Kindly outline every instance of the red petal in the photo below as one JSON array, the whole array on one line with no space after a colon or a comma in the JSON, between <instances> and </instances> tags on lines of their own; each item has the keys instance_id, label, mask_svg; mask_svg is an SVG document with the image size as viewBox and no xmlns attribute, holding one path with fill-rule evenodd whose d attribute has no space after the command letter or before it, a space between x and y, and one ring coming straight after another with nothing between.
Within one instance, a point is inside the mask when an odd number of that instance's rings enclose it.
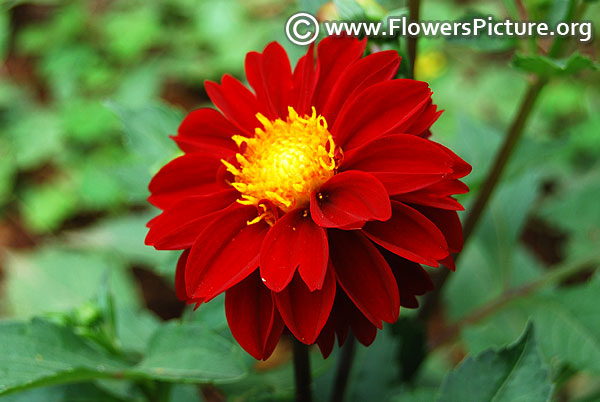
<instances>
[{"instance_id":1,"label":"red petal","mask_svg":"<svg viewBox=\"0 0 600 402\"><path fill-rule=\"evenodd\" d=\"M413 134L421 137L426 138L429 129L438 118L439 118L443 111L438 111L436 105L434 105L430 99L420 113L416 114L408 121L396 130L395 131L399 133Z\"/></svg>"},{"instance_id":2,"label":"red petal","mask_svg":"<svg viewBox=\"0 0 600 402\"><path fill-rule=\"evenodd\" d=\"M235 134L239 133L239 129L235 128L224 116L215 109L205 108L191 111L180 125L177 136L173 138L176 142L182 151L187 153L198 152L209 152L224 158L237 151L237 147L235 143L231 138Z\"/></svg>"},{"instance_id":3,"label":"red petal","mask_svg":"<svg viewBox=\"0 0 600 402\"><path fill-rule=\"evenodd\" d=\"M228 189L216 193L197 196L193 196L182 199L174 204L161 214L152 220L149 224L150 230L144 242L148 245L154 245L170 234L179 230L187 224L195 220L222 210L232 204L238 198L239 194L235 189Z\"/></svg>"},{"instance_id":4,"label":"red petal","mask_svg":"<svg viewBox=\"0 0 600 402\"><path fill-rule=\"evenodd\" d=\"M391 214L389 197L383 185L375 178L369 174L357 171L347 171L336 175L323 184L320 190L311 194L310 209L313 220L320 226L326 227L361 228L365 222L371 220L388 220Z\"/></svg>"},{"instance_id":5,"label":"red petal","mask_svg":"<svg viewBox=\"0 0 600 402\"><path fill-rule=\"evenodd\" d=\"M453 160L453 173L450 177L454 179L462 178L470 173L472 169L471 165L466 162L452 151L448 148L440 144L435 143L438 147L448 154Z\"/></svg>"},{"instance_id":6,"label":"red petal","mask_svg":"<svg viewBox=\"0 0 600 402\"><path fill-rule=\"evenodd\" d=\"M338 286L336 293L336 296L329 321L333 321L335 332L338 339L338 345L342 346L347 338L350 325L350 317L352 313L352 309L358 311L357 308L340 287Z\"/></svg>"},{"instance_id":7,"label":"red petal","mask_svg":"<svg viewBox=\"0 0 600 402\"><path fill-rule=\"evenodd\" d=\"M469 190L467 186L458 180L454 179L446 179L416 191L395 195L394 199L407 203L423 205L438 208L449 210L462 210L464 209L461 204L450 196L454 194L462 194L468 192Z\"/></svg>"},{"instance_id":8,"label":"red petal","mask_svg":"<svg viewBox=\"0 0 600 402\"><path fill-rule=\"evenodd\" d=\"M293 74L294 86L295 109L300 116L310 114L310 109L314 90L317 82L318 75L318 70L315 66L314 59L314 41L309 47L306 54L299 59Z\"/></svg>"},{"instance_id":9,"label":"red petal","mask_svg":"<svg viewBox=\"0 0 600 402\"><path fill-rule=\"evenodd\" d=\"M325 359L332 353L335 342L335 328L333 319L332 315L335 314L332 312L327 322L323 328L316 341L317 344L322 354L324 359Z\"/></svg>"},{"instance_id":10,"label":"red petal","mask_svg":"<svg viewBox=\"0 0 600 402\"><path fill-rule=\"evenodd\" d=\"M427 103L432 95L427 83L405 79L394 80L382 82L371 86L346 103L340 112L331 131L335 137L336 143L346 151L357 147L367 142L391 132L410 119L413 114L418 113Z\"/></svg>"},{"instance_id":11,"label":"red petal","mask_svg":"<svg viewBox=\"0 0 600 402\"><path fill-rule=\"evenodd\" d=\"M221 85L211 81L205 81L205 88L208 95L214 104L222 111L225 116L248 136L254 136L255 128L260 124L256 116L257 112L268 113L264 108L260 108L260 104L252 92L236 79L228 75L224 75L222 81Z\"/></svg>"},{"instance_id":12,"label":"red petal","mask_svg":"<svg viewBox=\"0 0 600 402\"><path fill-rule=\"evenodd\" d=\"M327 269L328 253L327 237L324 229L316 225L308 215L307 210L297 209L286 214L280 219L275 224L269 231L262 244L260 255L260 272L265 285L274 291L278 292L284 289L291 280L298 266L300 275L311 291L322 288Z\"/></svg>"},{"instance_id":13,"label":"red petal","mask_svg":"<svg viewBox=\"0 0 600 402\"><path fill-rule=\"evenodd\" d=\"M449 256L441 260L440 259L440 264L444 266L453 271L457 270L456 269L455 263L452 254L449 255Z\"/></svg>"},{"instance_id":14,"label":"red petal","mask_svg":"<svg viewBox=\"0 0 600 402\"><path fill-rule=\"evenodd\" d=\"M409 261L384 249L383 254L389 264L396 279L399 289L401 306L409 308L417 308L419 304L415 296L424 294L429 291L433 290L434 286L427 272L419 264Z\"/></svg>"},{"instance_id":15,"label":"red petal","mask_svg":"<svg viewBox=\"0 0 600 402\"><path fill-rule=\"evenodd\" d=\"M175 282L175 286L176 294L177 298L181 301L187 301L188 299L185 284L185 268L189 254L190 250L184 250L180 257L179 257L176 269Z\"/></svg>"},{"instance_id":16,"label":"red petal","mask_svg":"<svg viewBox=\"0 0 600 402\"><path fill-rule=\"evenodd\" d=\"M319 71L319 78L313 94L313 104L318 111L322 110L332 92L332 90L344 71L354 62L362 57L366 46L366 39L360 41L352 37L333 37L329 36L320 41L317 50L317 67ZM328 121L330 126L334 125L334 120Z\"/></svg>"},{"instance_id":17,"label":"red petal","mask_svg":"<svg viewBox=\"0 0 600 402\"><path fill-rule=\"evenodd\" d=\"M375 339L377 334L377 327L372 324L358 309L355 308L350 311L350 327L354 335L359 342L365 346L370 346Z\"/></svg>"},{"instance_id":18,"label":"red petal","mask_svg":"<svg viewBox=\"0 0 600 402\"><path fill-rule=\"evenodd\" d=\"M222 164L218 156L201 153L196 153L181 156L173 160L166 165L154 176L149 185L149 189L152 195L148 199L150 203L162 209L168 208L183 198L190 196L215 193L228 188L225 183L217 181L216 176L217 171Z\"/></svg>"},{"instance_id":19,"label":"red petal","mask_svg":"<svg viewBox=\"0 0 600 402\"><path fill-rule=\"evenodd\" d=\"M336 333L338 337L338 342L341 347L346 341L349 327L353 333L359 342L368 347L374 340L377 333L377 329L356 307L344 292L338 289L331 314L327 322L317 340L318 345L325 359L329 356L333 348Z\"/></svg>"},{"instance_id":20,"label":"red petal","mask_svg":"<svg viewBox=\"0 0 600 402\"><path fill-rule=\"evenodd\" d=\"M389 80L393 78L400 64L400 58L395 50L388 50L375 53L360 59L349 66L340 77L335 86L331 91L331 94L321 113L325 117L328 122L333 122L343 106L349 99L353 99L362 91L370 86L379 82Z\"/></svg>"},{"instance_id":21,"label":"red petal","mask_svg":"<svg viewBox=\"0 0 600 402\"><path fill-rule=\"evenodd\" d=\"M225 306L228 323L234 337L241 346L250 354L257 359L265 359L270 356L283 330L283 323L275 306L271 293L261 282L259 275L255 272L226 292Z\"/></svg>"},{"instance_id":22,"label":"red petal","mask_svg":"<svg viewBox=\"0 0 600 402\"><path fill-rule=\"evenodd\" d=\"M392 201L392 218L385 222L370 222L365 225L363 231L370 239L392 252L405 258L418 263L424 263L431 266L438 266L438 261L448 256L448 247L441 231L428 219L416 210L397 201Z\"/></svg>"},{"instance_id":23,"label":"red petal","mask_svg":"<svg viewBox=\"0 0 600 402\"><path fill-rule=\"evenodd\" d=\"M313 344L316 340L327 320L332 308L335 296L336 289L334 276L330 269L328 271L322 289L311 292L299 276L296 274L294 278L284 290L278 293L274 293L274 297L278 309L286 325L295 337L302 342L306 344Z\"/></svg>"},{"instance_id":24,"label":"red petal","mask_svg":"<svg viewBox=\"0 0 600 402\"><path fill-rule=\"evenodd\" d=\"M237 208L239 204L233 204L222 210L214 212L199 218L192 220L157 240L153 245L156 250L180 250L192 247L198 237L210 223L224 215L227 214L230 209Z\"/></svg>"},{"instance_id":25,"label":"red petal","mask_svg":"<svg viewBox=\"0 0 600 402\"><path fill-rule=\"evenodd\" d=\"M389 193L393 195L404 192L414 191L440 181L453 172L453 158L431 141L410 135L397 134L382 137L374 140L357 149L347 153L342 166L343 170L359 170L371 173L383 183Z\"/></svg>"},{"instance_id":26,"label":"red petal","mask_svg":"<svg viewBox=\"0 0 600 402\"><path fill-rule=\"evenodd\" d=\"M372 243L361 233L353 231L329 230L330 248L330 255L339 285L367 319L377 327L382 328L381 320L391 323L396 321L398 317L400 304L399 294L395 279L389 266L383 257Z\"/></svg>"},{"instance_id":27,"label":"red petal","mask_svg":"<svg viewBox=\"0 0 600 402\"><path fill-rule=\"evenodd\" d=\"M242 280L258 267L260 247L269 227L265 222L260 222L250 225L246 224L257 216L256 207L239 205L209 224L197 238L191 250L186 270L185 280L188 294L195 298L200 297L209 300Z\"/></svg>"},{"instance_id":28,"label":"red petal","mask_svg":"<svg viewBox=\"0 0 600 402\"><path fill-rule=\"evenodd\" d=\"M458 216L457 212L441 209L422 206L415 206L414 208L424 215L436 225L440 229L444 236L448 245L449 251L453 254L462 250L463 242L463 235L461 222Z\"/></svg>"},{"instance_id":29,"label":"red petal","mask_svg":"<svg viewBox=\"0 0 600 402\"><path fill-rule=\"evenodd\" d=\"M291 67L285 50L276 42L272 42L264 49L263 53L251 52L247 54L245 65L246 75L249 83L255 91L258 102L264 105L266 110L271 112L265 115L271 119L279 117L283 119L288 116L288 112L287 108L290 104L290 99L292 87L292 76Z\"/></svg>"},{"instance_id":30,"label":"red petal","mask_svg":"<svg viewBox=\"0 0 600 402\"><path fill-rule=\"evenodd\" d=\"M284 323L277 309L278 308L274 308L274 319L272 328L266 342L264 351L263 356L263 360L267 360L271 356L277 345L280 339L282 334L285 327ZM275 303L273 299L273 306Z\"/></svg>"}]
</instances>

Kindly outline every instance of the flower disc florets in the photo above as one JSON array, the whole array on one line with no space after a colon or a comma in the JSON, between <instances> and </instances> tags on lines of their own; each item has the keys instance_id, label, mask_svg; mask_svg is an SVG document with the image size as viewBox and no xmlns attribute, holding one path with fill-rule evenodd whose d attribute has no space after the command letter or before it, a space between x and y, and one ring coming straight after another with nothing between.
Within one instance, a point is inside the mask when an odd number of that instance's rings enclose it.
<instances>
[{"instance_id":1,"label":"flower disc florets","mask_svg":"<svg viewBox=\"0 0 600 402\"><path fill-rule=\"evenodd\" d=\"M340 152L336 148L324 117L317 114L313 107L311 115L300 117L293 107L288 107L289 115L285 121L280 119L271 121L259 112L256 116L264 127L255 129L255 137L251 138L238 135L232 137L241 151L235 155L239 166L223 161L230 173L235 177L231 185L241 193L241 199L237 201L242 204L262 206L266 214L270 213L263 203L268 202L285 212L308 205L311 192L317 189L336 173L336 157ZM267 222L272 221L273 216L267 216Z\"/></svg>"}]
</instances>

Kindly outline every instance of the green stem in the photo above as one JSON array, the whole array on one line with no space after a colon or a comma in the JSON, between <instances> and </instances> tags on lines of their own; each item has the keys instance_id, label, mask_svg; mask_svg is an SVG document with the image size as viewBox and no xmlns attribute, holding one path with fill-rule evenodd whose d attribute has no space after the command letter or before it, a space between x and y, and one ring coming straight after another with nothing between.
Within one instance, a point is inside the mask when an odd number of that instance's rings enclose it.
<instances>
[{"instance_id":1,"label":"green stem","mask_svg":"<svg viewBox=\"0 0 600 402\"><path fill-rule=\"evenodd\" d=\"M343 402L348 381L349 375L351 369L355 351L355 338L353 334L349 333L346 342L342 348L339 359L331 397L331 402Z\"/></svg>"},{"instance_id":2,"label":"green stem","mask_svg":"<svg viewBox=\"0 0 600 402\"><path fill-rule=\"evenodd\" d=\"M522 135L526 124L537 100L543 88L548 82L547 78L535 77L529 86L518 112L509 129L501 149L497 155L493 165L475 201L470 207L463 225L464 245L473 232L484 210L496 187L510 157L515 147ZM449 275L449 270L441 270L432 278L435 289L425 297L418 315L419 319L425 320L436 311L439 303L441 291ZM577 8L577 0L570 0L568 9L563 21L571 21L582 18L587 5L584 0ZM549 53L549 57L557 57L563 53L566 37L556 37ZM456 263L460 254L455 254L453 257Z\"/></svg>"},{"instance_id":3,"label":"green stem","mask_svg":"<svg viewBox=\"0 0 600 402\"><path fill-rule=\"evenodd\" d=\"M568 6L567 11L563 20L570 21L579 20L584 13L587 5L585 1L582 1L579 7L577 7L577 0L570 0ZM557 37L553 42L548 55L549 57L554 58L564 53L564 48L567 42L568 37Z\"/></svg>"},{"instance_id":4,"label":"green stem","mask_svg":"<svg viewBox=\"0 0 600 402\"><path fill-rule=\"evenodd\" d=\"M408 37L407 42L407 47L409 62L409 78L414 80L415 67L417 52L418 37ZM409 22L418 22L420 17L420 0L409 0Z\"/></svg>"},{"instance_id":5,"label":"green stem","mask_svg":"<svg viewBox=\"0 0 600 402\"><path fill-rule=\"evenodd\" d=\"M520 107L518 114L510 127L504 142L483 185L480 190L477 198L470 208L463 225L463 235L465 240L469 238L474 230L490 198L495 190L508 161L514 150L524 131L525 126L529 118L541 91L548 81L537 77L530 85Z\"/></svg>"},{"instance_id":6,"label":"green stem","mask_svg":"<svg viewBox=\"0 0 600 402\"><path fill-rule=\"evenodd\" d=\"M165 402L169 400L170 393L171 389L171 384L166 382L159 381L143 380L138 383L143 393L146 397L149 402Z\"/></svg>"},{"instance_id":7,"label":"green stem","mask_svg":"<svg viewBox=\"0 0 600 402\"><path fill-rule=\"evenodd\" d=\"M293 336L293 357L295 381L296 393L296 402L312 402L310 364L308 350L308 346L302 343Z\"/></svg>"},{"instance_id":8,"label":"green stem","mask_svg":"<svg viewBox=\"0 0 600 402\"><path fill-rule=\"evenodd\" d=\"M509 160L517 144L522 136L524 129L534 107L535 103L548 80L540 78L535 78L530 85L520 106L517 114L510 127L500 150L497 154L491 169L482 186L474 203L469 207L469 211L463 223L463 238L465 245L473 232L488 202L493 194ZM449 270L445 269L439 271L433 278L435 290L429 293L424 299L418 315L420 319L426 319L436 310L439 303L440 295L442 289L449 275ZM453 256L457 263L460 253Z\"/></svg>"}]
</instances>

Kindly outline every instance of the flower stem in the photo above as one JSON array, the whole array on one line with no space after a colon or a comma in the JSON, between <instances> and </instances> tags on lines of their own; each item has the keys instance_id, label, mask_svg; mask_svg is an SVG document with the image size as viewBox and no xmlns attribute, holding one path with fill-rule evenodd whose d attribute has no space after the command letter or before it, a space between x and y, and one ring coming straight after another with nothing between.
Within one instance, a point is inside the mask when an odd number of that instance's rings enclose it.
<instances>
[{"instance_id":1,"label":"flower stem","mask_svg":"<svg viewBox=\"0 0 600 402\"><path fill-rule=\"evenodd\" d=\"M333 402L343 402L346 389L355 351L355 339L352 333L349 333L346 342L342 348L341 351L338 363L336 375L330 400Z\"/></svg>"},{"instance_id":2,"label":"flower stem","mask_svg":"<svg viewBox=\"0 0 600 402\"><path fill-rule=\"evenodd\" d=\"M296 402L312 402L310 364L308 350L308 346L302 343L293 336L293 356L296 393Z\"/></svg>"},{"instance_id":3,"label":"flower stem","mask_svg":"<svg viewBox=\"0 0 600 402\"><path fill-rule=\"evenodd\" d=\"M414 80L415 65L417 54L417 45L418 37L408 37L407 42L407 46L409 62L409 78ZM418 22L420 14L420 0L409 0L409 22Z\"/></svg>"},{"instance_id":4,"label":"flower stem","mask_svg":"<svg viewBox=\"0 0 600 402\"><path fill-rule=\"evenodd\" d=\"M472 234L489 200L493 194L508 162L518 142L522 136L526 124L530 116L536 102L543 88L547 84L547 79L536 77L531 83L521 104L519 110L508 131L503 144L495 159L494 163L481 188L476 199L469 208L469 212L466 217L463 224L463 237L465 245ZM425 320L436 310L439 303L441 290L448 277L450 271L446 269L438 271L437 275L433 278L435 290L431 292L424 298L423 303L418 315L420 319ZM454 261L458 260L459 254L454 254Z\"/></svg>"}]
</instances>

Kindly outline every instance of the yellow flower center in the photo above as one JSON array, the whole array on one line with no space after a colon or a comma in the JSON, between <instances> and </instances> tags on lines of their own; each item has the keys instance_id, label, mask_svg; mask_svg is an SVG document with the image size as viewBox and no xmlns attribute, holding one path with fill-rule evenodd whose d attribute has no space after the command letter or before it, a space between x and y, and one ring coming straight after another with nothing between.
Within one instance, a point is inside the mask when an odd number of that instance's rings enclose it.
<instances>
[{"instance_id":1,"label":"yellow flower center","mask_svg":"<svg viewBox=\"0 0 600 402\"><path fill-rule=\"evenodd\" d=\"M308 205L311 192L317 189L335 174L338 157L342 152L336 149L332 136L327 129L327 123L324 117L317 114L313 106L311 116L300 117L292 107L288 107L289 115L285 121L280 119L271 121L259 112L256 116L264 128L256 128L254 138L249 138L238 135L232 137L240 149L236 156L239 167L222 160L229 172L234 176L234 181L230 184L242 194L238 202L245 205L255 205L263 209L263 213L249 224L265 219L271 225L277 219L275 207L285 212Z\"/></svg>"}]
</instances>

